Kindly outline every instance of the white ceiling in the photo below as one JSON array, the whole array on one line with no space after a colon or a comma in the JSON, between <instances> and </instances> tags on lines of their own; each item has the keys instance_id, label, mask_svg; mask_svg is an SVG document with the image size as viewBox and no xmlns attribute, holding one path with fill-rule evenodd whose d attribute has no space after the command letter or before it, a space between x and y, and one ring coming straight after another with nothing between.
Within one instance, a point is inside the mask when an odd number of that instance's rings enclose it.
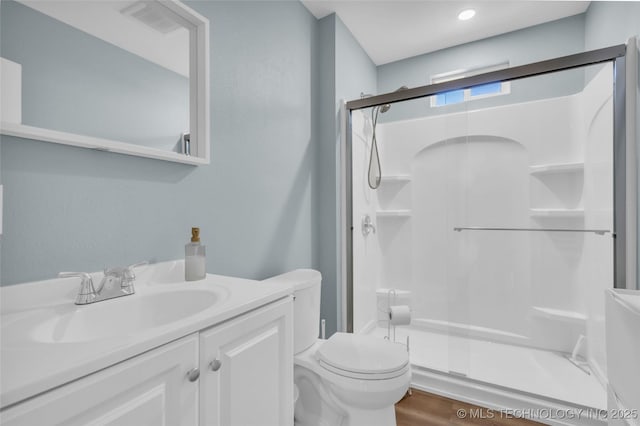
<instances>
[{"instance_id":1,"label":"white ceiling","mask_svg":"<svg viewBox=\"0 0 640 426\"><path fill-rule=\"evenodd\" d=\"M524 28L585 12L591 2L585 1L518 1L457 0L443 1L421 0L404 1L400 0L300 0L316 18L321 18L335 12L349 29L375 64L379 65ZM458 21L457 16L463 9L472 8L476 10L476 16L468 21Z\"/></svg>"}]
</instances>

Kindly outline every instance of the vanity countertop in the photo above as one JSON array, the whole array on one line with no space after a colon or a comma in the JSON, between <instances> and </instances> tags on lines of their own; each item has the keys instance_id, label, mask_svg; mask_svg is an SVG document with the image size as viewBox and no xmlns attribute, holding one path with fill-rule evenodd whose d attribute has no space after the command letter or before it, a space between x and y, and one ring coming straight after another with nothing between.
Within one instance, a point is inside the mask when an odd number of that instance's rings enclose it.
<instances>
[{"instance_id":1,"label":"vanity countertop","mask_svg":"<svg viewBox=\"0 0 640 426\"><path fill-rule=\"evenodd\" d=\"M187 335L210 327L292 294L290 286L271 280L265 282L208 274L204 281L182 282L184 266L182 260L141 267L137 275L135 294L89 305L75 306L74 299L79 287L79 279L55 279L0 288L1 315L0 400L2 409L28 398L110 366ZM144 315L145 302L157 300L170 308ZM131 319L146 325L132 329L126 326ZM92 274L95 284L100 283L101 274ZM171 317L172 308L170 304L174 304L177 314ZM114 333L113 326L123 330Z\"/></svg>"}]
</instances>

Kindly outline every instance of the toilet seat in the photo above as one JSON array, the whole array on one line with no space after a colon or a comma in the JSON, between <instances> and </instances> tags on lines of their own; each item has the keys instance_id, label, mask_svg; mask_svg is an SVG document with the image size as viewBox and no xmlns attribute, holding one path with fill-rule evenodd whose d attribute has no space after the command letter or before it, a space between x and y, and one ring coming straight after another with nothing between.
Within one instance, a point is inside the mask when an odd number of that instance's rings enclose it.
<instances>
[{"instance_id":1,"label":"toilet seat","mask_svg":"<svg viewBox=\"0 0 640 426\"><path fill-rule=\"evenodd\" d=\"M391 342L370 336L344 333L336 333L319 347L316 353L316 357L320 365L325 369L345 377L368 380L381 380L394 378L405 374L410 367L408 354L404 345Z\"/></svg>"}]
</instances>

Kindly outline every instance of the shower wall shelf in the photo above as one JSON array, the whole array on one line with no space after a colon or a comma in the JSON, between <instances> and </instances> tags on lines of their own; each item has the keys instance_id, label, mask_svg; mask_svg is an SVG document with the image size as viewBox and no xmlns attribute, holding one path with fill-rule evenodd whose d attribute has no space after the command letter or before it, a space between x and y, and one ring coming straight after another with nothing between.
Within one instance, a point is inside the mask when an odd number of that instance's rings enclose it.
<instances>
[{"instance_id":1,"label":"shower wall shelf","mask_svg":"<svg viewBox=\"0 0 640 426\"><path fill-rule=\"evenodd\" d=\"M382 176L381 179L381 184L405 184L411 181L411 176L407 175L392 175L388 176Z\"/></svg>"},{"instance_id":2,"label":"shower wall shelf","mask_svg":"<svg viewBox=\"0 0 640 426\"><path fill-rule=\"evenodd\" d=\"M543 184L550 188L558 195L560 199L564 199L565 204L578 204L577 200L568 201L574 197L569 197L568 190L578 191L582 192L582 183L584 171L584 162L575 161L573 162L540 164L529 167L531 177L545 181L545 177L557 176L561 180L548 180ZM530 209L530 216L536 218L583 218L585 214L584 209L579 207L575 208L557 208L541 206L535 201Z\"/></svg>"},{"instance_id":3,"label":"shower wall shelf","mask_svg":"<svg viewBox=\"0 0 640 426\"><path fill-rule=\"evenodd\" d=\"M587 316L583 314L578 312L560 309L533 306L532 309L534 315L545 318L553 320L557 320L570 323L579 324L583 324L587 321Z\"/></svg>"},{"instance_id":4,"label":"shower wall shelf","mask_svg":"<svg viewBox=\"0 0 640 426\"><path fill-rule=\"evenodd\" d=\"M406 185L412 180L410 175L397 174L399 175L390 175L382 176L381 181L380 190L378 193L378 200L379 202L377 214L378 218L387 217L407 217L411 216L411 203L408 191L409 187Z\"/></svg>"},{"instance_id":5,"label":"shower wall shelf","mask_svg":"<svg viewBox=\"0 0 640 426\"><path fill-rule=\"evenodd\" d=\"M379 218L407 218L411 216L411 210L405 209L399 209L397 210L380 210L376 212L376 216Z\"/></svg>"},{"instance_id":6,"label":"shower wall shelf","mask_svg":"<svg viewBox=\"0 0 640 426\"><path fill-rule=\"evenodd\" d=\"M585 213L583 209L569 209L547 208L530 208L530 214L532 217L549 218L583 218Z\"/></svg>"},{"instance_id":7,"label":"shower wall shelf","mask_svg":"<svg viewBox=\"0 0 640 426\"><path fill-rule=\"evenodd\" d=\"M580 173L584 171L584 162L569 162L567 163L563 163L545 164L530 166L530 174L535 175L544 175L566 173Z\"/></svg>"}]
</instances>

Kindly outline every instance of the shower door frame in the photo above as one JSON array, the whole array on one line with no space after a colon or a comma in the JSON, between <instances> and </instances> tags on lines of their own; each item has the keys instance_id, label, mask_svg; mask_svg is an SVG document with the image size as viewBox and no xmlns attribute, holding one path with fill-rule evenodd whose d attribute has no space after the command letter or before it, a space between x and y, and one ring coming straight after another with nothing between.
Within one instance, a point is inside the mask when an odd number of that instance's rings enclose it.
<instances>
[{"instance_id":1,"label":"shower door frame","mask_svg":"<svg viewBox=\"0 0 640 426\"><path fill-rule=\"evenodd\" d=\"M344 289L343 296L344 303L343 307L346 323L343 327L347 332L353 332L353 210L352 186L353 182L352 169L352 111L381 105L428 97L446 91L466 89L478 85L501 81L509 81L609 62L612 62L614 75L613 98L613 201L614 212L612 236L614 240L614 288L627 288L627 266L632 271L636 270L636 259L627 259L627 243L631 244L635 247L636 235L627 236L627 195L626 90L626 66L627 44L623 44L485 73L455 80L413 88L345 102L343 113L345 147L342 147L343 162L341 167L344 174L342 200L343 209L341 222L343 239L342 246L344 263L342 272Z\"/></svg>"}]
</instances>

